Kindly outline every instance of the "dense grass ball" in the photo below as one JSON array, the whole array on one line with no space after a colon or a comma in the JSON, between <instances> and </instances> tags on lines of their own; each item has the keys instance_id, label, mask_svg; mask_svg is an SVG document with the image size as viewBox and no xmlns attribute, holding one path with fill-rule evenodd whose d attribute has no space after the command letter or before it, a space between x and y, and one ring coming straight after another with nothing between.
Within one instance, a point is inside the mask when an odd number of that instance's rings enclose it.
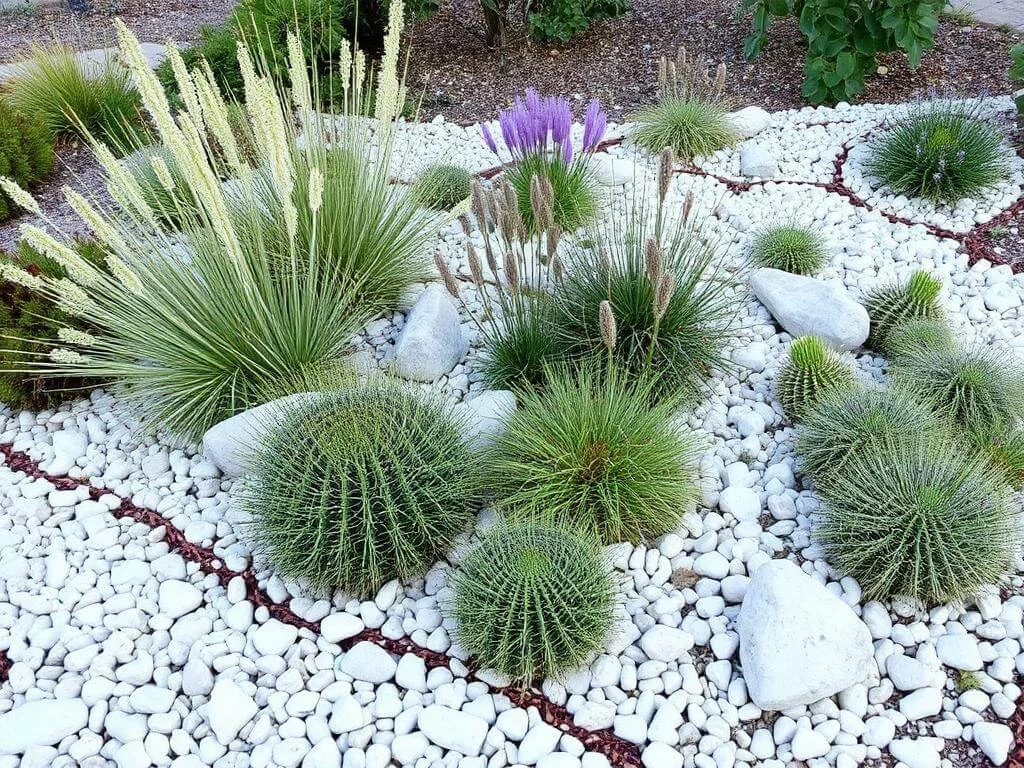
<instances>
[{"instance_id":1,"label":"dense grass ball","mask_svg":"<svg viewBox=\"0 0 1024 768\"><path fill-rule=\"evenodd\" d=\"M896 361L904 357L921 351L933 349L946 349L952 347L956 342L952 331L944 321L935 319L912 319L899 323L886 334L886 347L888 354Z\"/></svg>"},{"instance_id":2,"label":"dense grass ball","mask_svg":"<svg viewBox=\"0 0 1024 768\"><path fill-rule=\"evenodd\" d=\"M559 367L548 370L546 389L522 392L518 408L492 446L484 464L487 487L492 490L496 506L515 519L549 518L597 535L603 543L648 541L677 528L697 496L697 440L675 424L678 402L669 399L652 406L650 384L628 382L620 372L601 373L586 367L571 372Z\"/></svg>"},{"instance_id":3,"label":"dense grass ball","mask_svg":"<svg viewBox=\"0 0 1024 768\"><path fill-rule=\"evenodd\" d=\"M896 442L920 433L934 433L940 426L931 410L906 391L892 388L869 387L828 392L803 414L796 444L797 453L801 460L803 472L819 485L825 485L842 472L851 457L884 442Z\"/></svg>"},{"instance_id":4,"label":"dense grass ball","mask_svg":"<svg viewBox=\"0 0 1024 768\"><path fill-rule=\"evenodd\" d=\"M792 225L780 225L767 228L756 235L751 244L751 259L756 266L777 269L796 274L809 275L816 273L823 267L826 259L824 241L820 234L810 229Z\"/></svg>"},{"instance_id":5,"label":"dense grass ball","mask_svg":"<svg viewBox=\"0 0 1024 768\"><path fill-rule=\"evenodd\" d=\"M485 327L483 353L478 364L488 389L511 389L517 391L532 387L542 387L544 383L546 366L564 357L564 349L555 334L550 297L546 294L520 295L515 303L510 302L503 316Z\"/></svg>"},{"instance_id":6,"label":"dense grass ball","mask_svg":"<svg viewBox=\"0 0 1024 768\"><path fill-rule=\"evenodd\" d=\"M706 157L718 150L733 145L739 140L739 136L725 106L717 100L701 96L669 96L655 104L642 108L632 118L637 125L634 135L635 142L641 147L655 154L670 146L676 156L686 161L691 161L697 157Z\"/></svg>"},{"instance_id":7,"label":"dense grass ball","mask_svg":"<svg viewBox=\"0 0 1024 768\"><path fill-rule=\"evenodd\" d=\"M528 682L577 668L587 663L602 648L613 621L617 584L594 541L567 528L530 522L496 527L465 559L454 577L454 617L458 642L484 667L496 670L519 682Z\"/></svg>"},{"instance_id":8,"label":"dense grass ball","mask_svg":"<svg viewBox=\"0 0 1024 768\"><path fill-rule=\"evenodd\" d=\"M518 160L504 172L513 187L522 221L528 232L535 232L538 228L531 202L531 181L534 176L549 179L553 194L553 223L564 232L573 232L594 222L599 212L598 185L586 162L579 160L567 164L559 158L531 154Z\"/></svg>"},{"instance_id":9,"label":"dense grass ball","mask_svg":"<svg viewBox=\"0 0 1024 768\"><path fill-rule=\"evenodd\" d=\"M856 378L851 368L834 351L827 347L819 337L805 336L797 339L792 343L789 356L781 367L777 381L777 394L785 413L793 419L798 419L823 396L831 391L852 389L856 384Z\"/></svg>"},{"instance_id":10,"label":"dense grass ball","mask_svg":"<svg viewBox=\"0 0 1024 768\"><path fill-rule=\"evenodd\" d=\"M850 455L827 487L824 523L816 531L832 565L857 579L867 601L906 596L928 607L965 597L984 584L996 583L1011 567L1020 536L1018 518L1001 475L984 454L925 432L915 432L900 440L878 440Z\"/></svg>"},{"instance_id":11,"label":"dense grass ball","mask_svg":"<svg viewBox=\"0 0 1024 768\"><path fill-rule=\"evenodd\" d=\"M476 488L471 455L449 406L387 383L373 383L356 389L316 395L290 408L253 459L253 472L241 495L242 506L251 517L258 543L282 578L301 581L320 591L339 587L351 595L368 596L389 580L413 578L427 570L471 520Z\"/></svg>"},{"instance_id":12,"label":"dense grass ball","mask_svg":"<svg viewBox=\"0 0 1024 768\"><path fill-rule=\"evenodd\" d=\"M968 429L968 436L972 443L987 455L992 463L1001 471L1007 483L1015 489L1020 489L1024 482L1024 424L1012 424L1001 421L987 424L973 425Z\"/></svg>"},{"instance_id":13,"label":"dense grass ball","mask_svg":"<svg viewBox=\"0 0 1024 768\"><path fill-rule=\"evenodd\" d=\"M995 123L980 116L977 108L965 103L936 102L912 110L909 115L877 138L871 145L871 155L867 163L868 173L896 193L926 199L936 203L952 204L964 198L978 195L1007 178L1009 149L1003 132Z\"/></svg>"},{"instance_id":14,"label":"dense grass ball","mask_svg":"<svg viewBox=\"0 0 1024 768\"><path fill-rule=\"evenodd\" d=\"M473 178L471 173L463 167L450 164L435 164L428 167L422 172L413 185L413 195L419 204L431 209L448 211L470 196Z\"/></svg>"},{"instance_id":15,"label":"dense grass ball","mask_svg":"<svg viewBox=\"0 0 1024 768\"><path fill-rule=\"evenodd\" d=\"M904 282L893 283L880 287L867 295L864 303L870 319L870 333L867 346L884 353L888 353L887 341L889 333L897 326L910 320L940 320L944 316L939 295L943 286L939 279L922 270L917 270Z\"/></svg>"}]
</instances>

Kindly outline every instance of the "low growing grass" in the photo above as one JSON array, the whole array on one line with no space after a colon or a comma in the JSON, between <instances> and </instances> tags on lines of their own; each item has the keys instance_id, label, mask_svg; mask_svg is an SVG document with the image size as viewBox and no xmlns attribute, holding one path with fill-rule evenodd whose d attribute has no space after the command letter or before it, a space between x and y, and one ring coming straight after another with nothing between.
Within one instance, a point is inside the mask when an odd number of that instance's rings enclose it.
<instances>
[{"instance_id":1,"label":"low growing grass","mask_svg":"<svg viewBox=\"0 0 1024 768\"><path fill-rule=\"evenodd\" d=\"M826 258L824 241L820 234L814 230L792 224L784 224L766 227L754 237L751 243L751 259L755 266L777 269L796 274L809 275L817 273L824 266Z\"/></svg>"}]
</instances>

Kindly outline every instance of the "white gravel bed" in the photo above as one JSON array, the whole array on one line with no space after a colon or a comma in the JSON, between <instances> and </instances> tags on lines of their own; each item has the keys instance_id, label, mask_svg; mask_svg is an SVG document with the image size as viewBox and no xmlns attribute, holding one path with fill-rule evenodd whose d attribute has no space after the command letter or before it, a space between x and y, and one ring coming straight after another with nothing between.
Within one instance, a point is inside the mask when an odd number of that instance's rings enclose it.
<instances>
[{"instance_id":1,"label":"white gravel bed","mask_svg":"<svg viewBox=\"0 0 1024 768\"><path fill-rule=\"evenodd\" d=\"M0 423L0 441L27 452L49 472L87 478L112 493L93 502L85 490L63 491L0 466L0 647L13 663L8 682L0 686L0 768L99 766L382 768L386 766L598 768L608 762L479 680L470 682L441 607L449 594L447 575L471 541L469 535L421 581L387 584L373 601L310 593L273 575L257 560L227 481L208 458L143 435L112 397L96 392L58 412L8 414ZM959 768L1006 756L1009 719L1022 693L1015 681L1024 673L1021 556L1004 601L995 585L967 605L940 606L924 614L905 604L863 603L857 582L831 569L811 535L820 503L795 475L794 433L773 397L773 379L791 339L744 287L749 232L785 216L821 228L832 256L820 278L843 284L856 294L922 267L941 277L951 322L964 337L1007 342L1024 354L1024 277L982 262L969 269L953 241L937 239L922 227L894 223L819 187L769 183L738 195L711 179L679 174L671 192L673 206L692 188L701 206L718 213L706 223L736 275L741 329L731 354L736 369L717 373L688 422L710 435L702 465L703 499L681 529L648 546L617 545L608 551L624 582L619 620L604 652L589 667L543 684L543 693L586 729L606 728L642 749L646 768L778 768L902 764L912 768ZM798 563L807 579L786 576L778 594L787 597L787 583L830 620L780 627L766 614L756 623L762 642L791 643L795 660L829 684L862 670L838 695L764 711L752 702L751 690L785 699L790 693L767 663L741 661L739 613L749 586L765 584L779 557ZM707 172L736 177L743 147L759 143L776 157L781 177L823 182L831 175L831 159L843 143L885 120L894 108L870 106L776 113L766 131L702 163ZM252 566L269 595L309 621L324 620L320 636L283 624L249 602L241 578L224 585L168 550L164 532L112 516L115 495L157 512L236 572ZM494 164L476 129L439 123L404 127L399 135L411 171L437 159L458 162L475 171ZM653 178L656 161L623 146L612 149L617 184L606 186L610 215L620 216L638 181ZM413 653L396 658L365 642L344 653L339 644L368 627L453 658L450 668L428 671ZM459 401L480 391L476 326L460 309L461 329L471 343L470 352L432 386ZM397 311L370 323L357 341L362 365L388 365L407 316ZM1021 168L1012 182L969 212L974 221L995 214L1020 194ZM453 268L466 274L461 228L439 232L437 246ZM884 361L862 352L848 355L864 379L882 379ZM912 218L956 227L969 218L917 209ZM870 652L856 660L847 640L864 631ZM957 694L960 672L972 672L977 688ZM802 633L821 633L827 642L801 645ZM844 172L853 184L856 146Z\"/></svg>"}]
</instances>

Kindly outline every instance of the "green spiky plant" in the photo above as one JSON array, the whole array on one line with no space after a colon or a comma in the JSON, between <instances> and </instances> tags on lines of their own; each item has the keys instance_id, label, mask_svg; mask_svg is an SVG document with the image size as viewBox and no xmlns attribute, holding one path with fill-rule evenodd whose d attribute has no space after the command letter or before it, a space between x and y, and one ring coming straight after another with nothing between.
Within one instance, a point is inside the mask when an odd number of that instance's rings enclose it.
<instances>
[{"instance_id":1,"label":"green spiky plant","mask_svg":"<svg viewBox=\"0 0 1024 768\"><path fill-rule=\"evenodd\" d=\"M856 378L850 366L846 363L817 336L803 336L793 341L789 356L781 368L777 380L777 394L784 411L791 419L798 420L820 398L831 391L851 389L856 386Z\"/></svg>"},{"instance_id":2,"label":"green spiky plant","mask_svg":"<svg viewBox=\"0 0 1024 768\"><path fill-rule=\"evenodd\" d=\"M797 436L796 450L801 459L802 471L820 487L827 485L836 477L843 474L847 462L856 454L872 450L881 442L897 442L905 437L933 432L940 426L931 410L922 404L910 393L890 387L860 387L850 390L836 390L826 394L804 413Z\"/></svg>"},{"instance_id":3,"label":"green spiky plant","mask_svg":"<svg viewBox=\"0 0 1024 768\"><path fill-rule=\"evenodd\" d=\"M1024 424L1014 424L1001 420L985 424L971 425L967 430L968 437L974 445L987 454L992 463L1001 470L1007 482L1015 489L1020 489L1024 483Z\"/></svg>"},{"instance_id":4,"label":"green spiky plant","mask_svg":"<svg viewBox=\"0 0 1024 768\"><path fill-rule=\"evenodd\" d=\"M451 164L438 163L429 166L420 174L413 185L413 196L420 204L432 209L447 211L452 209L470 196L473 178L471 173L463 167Z\"/></svg>"},{"instance_id":5,"label":"green spiky plant","mask_svg":"<svg viewBox=\"0 0 1024 768\"><path fill-rule=\"evenodd\" d=\"M1008 176L1010 151L1003 131L995 122L985 118L980 113L981 103L935 101L911 109L908 115L873 141L866 169L871 176L898 194L923 198L937 204L954 204L965 197L974 197L998 184Z\"/></svg>"},{"instance_id":6,"label":"green spiky plant","mask_svg":"<svg viewBox=\"0 0 1024 768\"><path fill-rule=\"evenodd\" d=\"M491 322L485 334L485 348L479 364L484 381L489 389L511 389L515 391L543 386L545 379L545 366L562 359L564 352L556 335L550 295L539 293L522 297L516 309Z\"/></svg>"},{"instance_id":7,"label":"green spiky plant","mask_svg":"<svg viewBox=\"0 0 1024 768\"><path fill-rule=\"evenodd\" d=\"M22 187L30 188L51 172L55 158L52 140L44 127L15 110L5 98L0 98L0 176L11 178ZM0 190L0 221L5 220L12 211L6 196Z\"/></svg>"},{"instance_id":8,"label":"green spiky plant","mask_svg":"<svg viewBox=\"0 0 1024 768\"><path fill-rule=\"evenodd\" d=\"M651 381L631 381L613 366L586 366L576 369L548 368L544 391L530 390L519 394L519 406L491 447L485 461L485 484L493 492L495 505L513 519L549 518L597 535L603 543L648 541L676 528L697 495L697 440L674 424L679 402L671 397L651 406Z\"/></svg>"},{"instance_id":9,"label":"green spiky plant","mask_svg":"<svg viewBox=\"0 0 1024 768\"><path fill-rule=\"evenodd\" d=\"M452 609L457 640L482 667L493 669L522 684L584 666L602 647L613 622L616 597L616 583L594 540L568 528L533 522L521 522L495 527L465 559L453 578L454 597Z\"/></svg>"},{"instance_id":10,"label":"green spiky plant","mask_svg":"<svg viewBox=\"0 0 1024 768\"><path fill-rule=\"evenodd\" d=\"M674 60L662 57L659 64L659 101L640 110L630 118L637 124L633 136L635 143L654 154L669 146L677 156L688 162L699 156L705 157L738 141L739 135L729 116L728 108L721 97L726 75L724 64L720 64L713 79L709 76L709 63L703 59L690 60L684 48L680 48L678 55Z\"/></svg>"},{"instance_id":11,"label":"green spiky plant","mask_svg":"<svg viewBox=\"0 0 1024 768\"><path fill-rule=\"evenodd\" d=\"M864 304L870 318L870 333L867 343L870 348L888 354L887 337L890 331L898 325L912 319L939 320L943 318L942 304L939 297L942 287L941 280L922 270L915 270L907 281L887 284L866 295Z\"/></svg>"},{"instance_id":12,"label":"green spiky plant","mask_svg":"<svg viewBox=\"0 0 1024 768\"><path fill-rule=\"evenodd\" d=\"M791 224L769 226L757 234L751 242L751 260L758 267L773 268L800 275L811 275L821 270L826 260L824 239L815 230Z\"/></svg>"},{"instance_id":13,"label":"green spiky plant","mask_svg":"<svg viewBox=\"0 0 1024 768\"><path fill-rule=\"evenodd\" d=\"M378 380L364 385L311 395L281 412L277 424L267 422L266 437L250 459L251 476L240 495L240 504L250 517L257 542L281 577L303 581L315 589L331 591L339 587L351 595L371 595L390 579L409 579L426 571L471 520L477 492L472 457L451 407L435 398L425 397L390 382Z\"/></svg>"},{"instance_id":14,"label":"green spiky plant","mask_svg":"<svg viewBox=\"0 0 1024 768\"><path fill-rule=\"evenodd\" d=\"M879 439L846 457L841 472L834 473L826 487L824 523L815 531L830 561L839 571L856 578L867 600L883 600L905 596L927 607L965 597L984 584L996 583L1010 570L1020 535L1019 522L1002 475L982 454L934 431L908 433L896 440Z\"/></svg>"},{"instance_id":15,"label":"green spiky plant","mask_svg":"<svg viewBox=\"0 0 1024 768\"><path fill-rule=\"evenodd\" d=\"M910 319L896 324L886 335L886 347L889 355L896 361L922 350L951 348L956 342L952 331L944 321L937 319Z\"/></svg>"}]
</instances>

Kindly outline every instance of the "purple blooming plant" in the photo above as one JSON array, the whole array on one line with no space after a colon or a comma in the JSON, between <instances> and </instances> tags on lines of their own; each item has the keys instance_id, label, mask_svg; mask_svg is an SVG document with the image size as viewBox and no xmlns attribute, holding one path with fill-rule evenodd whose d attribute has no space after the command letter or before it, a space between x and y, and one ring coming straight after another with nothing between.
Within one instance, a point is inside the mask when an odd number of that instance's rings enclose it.
<instances>
[{"instance_id":1,"label":"purple blooming plant","mask_svg":"<svg viewBox=\"0 0 1024 768\"><path fill-rule=\"evenodd\" d=\"M499 113L498 121L503 139L515 162L533 156L544 156L550 152L561 158L564 163L569 164L574 160L574 150L571 134L573 119L568 99L552 96L541 96L535 89L527 89L525 96L516 98L512 107ZM607 115L597 100L591 100L585 116L582 153L592 153L602 141L607 125ZM494 154L499 154L497 144L487 125L483 124L482 131L484 141Z\"/></svg>"}]
</instances>

